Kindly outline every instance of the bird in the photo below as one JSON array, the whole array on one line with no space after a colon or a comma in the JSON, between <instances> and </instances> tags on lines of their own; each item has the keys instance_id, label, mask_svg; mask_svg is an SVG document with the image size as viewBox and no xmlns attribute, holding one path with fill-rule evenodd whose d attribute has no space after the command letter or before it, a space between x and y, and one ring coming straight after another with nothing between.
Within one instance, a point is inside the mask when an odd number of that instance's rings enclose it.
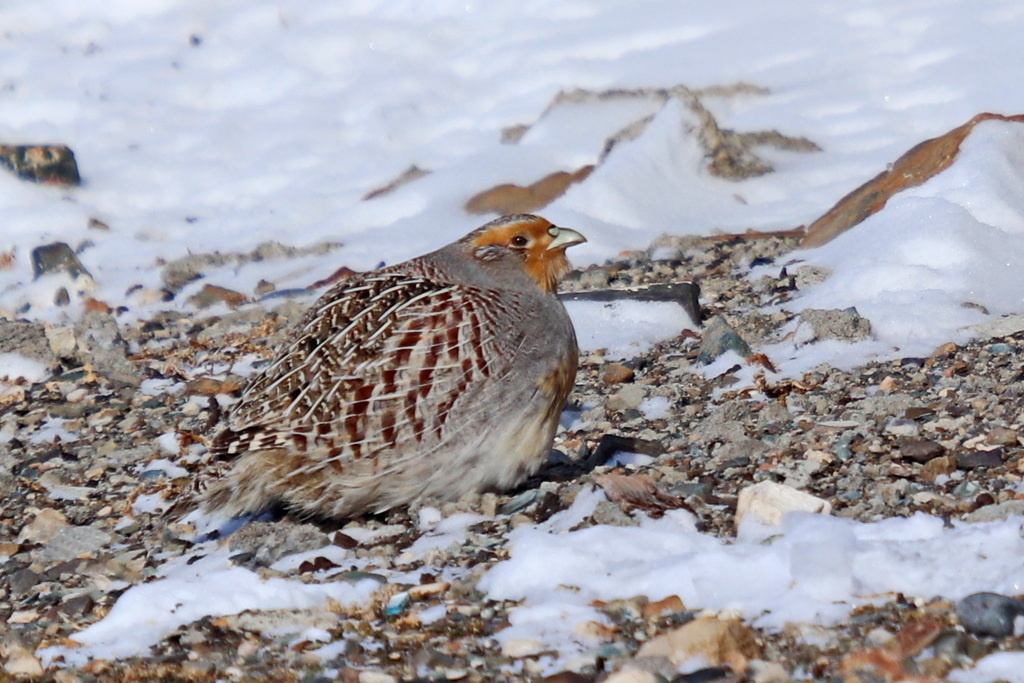
<instances>
[{"instance_id":1,"label":"bird","mask_svg":"<svg viewBox=\"0 0 1024 683\"><path fill-rule=\"evenodd\" d=\"M383 512L424 499L456 499L467 493L510 489L535 472L549 455L562 409L574 384L579 360L574 325L556 294L560 279L571 269L565 249L587 241L583 234L534 215L516 214L495 219L440 249L395 265L349 276L323 294L293 329L274 359L248 383L210 447L213 459L226 465L197 495L205 511L239 517L279 506L303 518L340 519Z\"/></svg>"}]
</instances>

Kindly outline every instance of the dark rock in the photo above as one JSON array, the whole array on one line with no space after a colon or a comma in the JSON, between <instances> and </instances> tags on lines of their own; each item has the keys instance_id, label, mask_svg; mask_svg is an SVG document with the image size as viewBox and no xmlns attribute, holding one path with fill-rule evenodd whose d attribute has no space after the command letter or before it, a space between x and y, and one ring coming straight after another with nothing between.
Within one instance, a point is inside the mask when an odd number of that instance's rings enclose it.
<instances>
[{"instance_id":1,"label":"dark rock","mask_svg":"<svg viewBox=\"0 0 1024 683\"><path fill-rule=\"evenodd\" d=\"M999 637L1006 637L1014 634L1014 621L1017 616L1024 616L1024 601L990 592L982 592L967 596L957 604L956 609L961 625L969 632L978 635L989 635Z\"/></svg>"},{"instance_id":2,"label":"dark rock","mask_svg":"<svg viewBox=\"0 0 1024 683\"><path fill-rule=\"evenodd\" d=\"M904 459L919 463L925 463L944 454L946 449L936 441L926 439L910 438L903 438L900 444L900 455Z\"/></svg>"},{"instance_id":3,"label":"dark rock","mask_svg":"<svg viewBox=\"0 0 1024 683\"><path fill-rule=\"evenodd\" d=\"M751 348L742 338L735 329L730 326L722 317L717 316L708 323L704 331L697 358L697 362L701 364L709 364L728 351L734 351L744 359L752 354Z\"/></svg>"},{"instance_id":4,"label":"dark rock","mask_svg":"<svg viewBox=\"0 0 1024 683\"><path fill-rule=\"evenodd\" d=\"M46 184L71 186L80 184L81 180L73 151L65 145L0 145L0 165L5 166L16 173L20 178Z\"/></svg>"},{"instance_id":5,"label":"dark rock","mask_svg":"<svg viewBox=\"0 0 1024 683\"><path fill-rule=\"evenodd\" d=\"M1003 462L1002 457L1002 449L996 449L994 450L984 451L978 450L961 452L956 454L957 468L967 470L978 468L994 468L1002 466Z\"/></svg>"}]
</instances>

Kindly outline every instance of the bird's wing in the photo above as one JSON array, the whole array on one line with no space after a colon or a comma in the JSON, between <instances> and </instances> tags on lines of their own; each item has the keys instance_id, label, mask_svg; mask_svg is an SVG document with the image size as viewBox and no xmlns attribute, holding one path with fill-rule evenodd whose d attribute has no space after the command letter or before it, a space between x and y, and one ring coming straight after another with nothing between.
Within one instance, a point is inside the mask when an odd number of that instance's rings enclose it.
<instances>
[{"instance_id":1,"label":"bird's wing","mask_svg":"<svg viewBox=\"0 0 1024 683\"><path fill-rule=\"evenodd\" d=\"M396 448L412 442L437 443L445 433L450 412L457 401L466 400L490 378L505 376L510 362L507 343L495 343L495 333L508 334L508 320L494 317L515 315L517 295L436 282L426 277L383 271L345 281L323 296L310 310L279 357L248 385L240 402L233 410L228 428L214 440L213 452L224 455L282 447L305 450L315 444L326 449L331 459L363 458L383 448Z\"/></svg>"}]
</instances>

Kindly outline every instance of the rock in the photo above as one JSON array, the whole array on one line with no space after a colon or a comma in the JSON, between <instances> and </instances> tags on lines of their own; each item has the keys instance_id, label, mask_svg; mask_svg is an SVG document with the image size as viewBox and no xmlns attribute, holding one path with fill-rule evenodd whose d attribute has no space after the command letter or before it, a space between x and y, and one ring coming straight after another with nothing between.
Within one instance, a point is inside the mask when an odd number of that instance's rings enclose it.
<instances>
[{"instance_id":1,"label":"rock","mask_svg":"<svg viewBox=\"0 0 1024 683\"><path fill-rule=\"evenodd\" d=\"M957 603L956 611L962 626L969 632L978 635L989 635L997 637L1006 637L1014 634L1014 622L1017 617L1024 616L1024 601L990 592L981 592L969 595Z\"/></svg>"},{"instance_id":2,"label":"rock","mask_svg":"<svg viewBox=\"0 0 1024 683\"><path fill-rule=\"evenodd\" d=\"M382 672L372 671L360 671L358 677L358 683L397 683L398 679L391 675Z\"/></svg>"},{"instance_id":3,"label":"rock","mask_svg":"<svg viewBox=\"0 0 1024 683\"><path fill-rule=\"evenodd\" d=\"M637 653L637 658L656 657L665 657L677 666L698 657L708 666L727 666L737 673L745 672L749 660L760 656L756 635L751 629L736 619L721 620L715 617L700 617L678 628L656 637L645 643Z\"/></svg>"},{"instance_id":4,"label":"rock","mask_svg":"<svg viewBox=\"0 0 1024 683\"><path fill-rule=\"evenodd\" d=\"M999 521L1007 519L1011 516L1024 515L1024 499L1013 499L981 507L969 514L965 517L965 521L969 523L979 523L984 522Z\"/></svg>"},{"instance_id":5,"label":"rock","mask_svg":"<svg viewBox=\"0 0 1024 683\"><path fill-rule=\"evenodd\" d=\"M910 438L918 436L920 429L919 425L914 421L901 418L897 418L889 421L886 425L884 429L886 433L905 438Z\"/></svg>"},{"instance_id":6,"label":"rock","mask_svg":"<svg viewBox=\"0 0 1024 683\"><path fill-rule=\"evenodd\" d=\"M956 457L952 455L945 455L936 457L925 464L921 472L921 479L928 482L934 482L938 476L951 474L956 471L957 467Z\"/></svg>"},{"instance_id":7,"label":"rock","mask_svg":"<svg viewBox=\"0 0 1024 683\"><path fill-rule=\"evenodd\" d=\"M21 355L41 363L51 371L60 364L50 349L45 328L41 325L35 323L10 321L0 318L0 353L12 353Z\"/></svg>"},{"instance_id":8,"label":"rock","mask_svg":"<svg viewBox=\"0 0 1024 683\"><path fill-rule=\"evenodd\" d=\"M696 361L701 364L709 364L728 351L733 351L744 358L750 356L752 352L750 347L737 332L720 316L716 316L708 322L704 330Z\"/></svg>"},{"instance_id":9,"label":"rock","mask_svg":"<svg viewBox=\"0 0 1024 683\"><path fill-rule=\"evenodd\" d=\"M940 444L933 440L914 438L905 438L901 440L899 451L902 458L908 460L919 463L926 463L944 454L946 449Z\"/></svg>"},{"instance_id":10,"label":"rock","mask_svg":"<svg viewBox=\"0 0 1024 683\"><path fill-rule=\"evenodd\" d=\"M77 356L77 340L73 329L69 327L57 327L47 326L45 329L45 334L50 351L58 358L73 359Z\"/></svg>"},{"instance_id":11,"label":"rock","mask_svg":"<svg viewBox=\"0 0 1024 683\"><path fill-rule=\"evenodd\" d=\"M83 364L91 363L99 373L130 386L138 386L142 379L136 366L128 358L128 344L121 335L117 322L110 314L99 312L91 312L86 314L75 324L74 333L77 340L78 354L77 361Z\"/></svg>"},{"instance_id":12,"label":"rock","mask_svg":"<svg viewBox=\"0 0 1024 683\"><path fill-rule=\"evenodd\" d=\"M961 452L956 454L956 458L957 468L967 470L978 468L994 468L1001 467L1003 463L1002 456L1002 449L986 451L978 450Z\"/></svg>"},{"instance_id":13,"label":"rock","mask_svg":"<svg viewBox=\"0 0 1024 683\"><path fill-rule=\"evenodd\" d=\"M799 314L799 320L796 333L796 342L801 345L824 340L837 340L847 342L853 342L869 339L871 335L871 324L869 320L862 317L854 307L843 309L806 309Z\"/></svg>"},{"instance_id":14,"label":"rock","mask_svg":"<svg viewBox=\"0 0 1024 683\"><path fill-rule=\"evenodd\" d=\"M645 619L652 620L664 615L682 612L686 609L684 604L680 598L676 595L670 595L664 599L644 604L641 608L641 614Z\"/></svg>"},{"instance_id":15,"label":"rock","mask_svg":"<svg viewBox=\"0 0 1024 683\"><path fill-rule=\"evenodd\" d=\"M0 145L0 164L15 172L20 178L45 184L71 186L80 184L81 180L73 151L65 145Z\"/></svg>"},{"instance_id":16,"label":"rock","mask_svg":"<svg viewBox=\"0 0 1024 683\"><path fill-rule=\"evenodd\" d=\"M658 683L665 680L651 672L641 669L629 667L613 673L606 678L603 679L603 683Z\"/></svg>"},{"instance_id":17,"label":"rock","mask_svg":"<svg viewBox=\"0 0 1024 683\"><path fill-rule=\"evenodd\" d=\"M512 658L520 658L532 655L543 650L544 646L539 640L528 638L508 638L502 644L501 652L504 656Z\"/></svg>"},{"instance_id":18,"label":"rock","mask_svg":"<svg viewBox=\"0 0 1024 683\"><path fill-rule=\"evenodd\" d=\"M644 388L640 385L632 384L623 387L606 401L606 409L609 411L622 412L628 410L635 410L639 408L646 395Z\"/></svg>"},{"instance_id":19,"label":"rock","mask_svg":"<svg viewBox=\"0 0 1024 683\"><path fill-rule=\"evenodd\" d=\"M44 671L40 661L28 648L19 644L12 644L3 647L6 658L3 668L4 672L13 677L37 677L42 675Z\"/></svg>"},{"instance_id":20,"label":"rock","mask_svg":"<svg viewBox=\"0 0 1024 683\"><path fill-rule=\"evenodd\" d=\"M776 662L758 660L750 661L748 672L750 683L788 683L791 679L785 668L780 664Z\"/></svg>"},{"instance_id":21,"label":"rock","mask_svg":"<svg viewBox=\"0 0 1024 683\"><path fill-rule=\"evenodd\" d=\"M227 305L231 308L236 308L241 305L250 301L251 299L245 295L230 289L206 283L200 291L189 298L188 303L200 309L208 308L219 303L223 303Z\"/></svg>"},{"instance_id":22,"label":"rock","mask_svg":"<svg viewBox=\"0 0 1024 683\"><path fill-rule=\"evenodd\" d=\"M31 260L33 268L33 276L35 280L46 274L66 272L72 279L76 279L83 275L91 277L87 269L82 265L74 251L69 245L63 242L57 242L39 246L31 251Z\"/></svg>"},{"instance_id":23,"label":"rock","mask_svg":"<svg viewBox=\"0 0 1024 683\"><path fill-rule=\"evenodd\" d=\"M495 213L500 214L529 213L542 208L562 195L570 186L586 179L594 169L594 165L587 165L573 172L560 171L552 173L526 187L510 184L501 184L474 196L467 201L464 208L468 213L475 214Z\"/></svg>"},{"instance_id":24,"label":"rock","mask_svg":"<svg viewBox=\"0 0 1024 683\"><path fill-rule=\"evenodd\" d=\"M44 546L33 553L37 560L44 562L60 562L91 555L112 541L112 535L100 529L88 526L64 526Z\"/></svg>"},{"instance_id":25,"label":"rock","mask_svg":"<svg viewBox=\"0 0 1024 683\"><path fill-rule=\"evenodd\" d=\"M634 371L621 363L609 363L604 366L602 377L602 381L606 384L618 384L634 380Z\"/></svg>"},{"instance_id":26,"label":"rock","mask_svg":"<svg viewBox=\"0 0 1024 683\"><path fill-rule=\"evenodd\" d=\"M1019 445L1018 434L1016 430L1004 427L994 427L987 435L985 441L988 445L1013 447Z\"/></svg>"},{"instance_id":27,"label":"rock","mask_svg":"<svg viewBox=\"0 0 1024 683\"><path fill-rule=\"evenodd\" d=\"M430 171L421 169L413 164L402 172L398 177L382 186L374 189L364 194L361 198L363 201L367 201L388 195L403 186L429 174Z\"/></svg>"},{"instance_id":28,"label":"rock","mask_svg":"<svg viewBox=\"0 0 1024 683\"><path fill-rule=\"evenodd\" d=\"M924 141L913 147L885 170L874 178L848 194L827 212L808 227L800 244L801 249L820 246L882 209L893 195L907 188L919 185L948 168L956 158L961 144L977 123L988 120L1024 122L1024 116L1005 116L983 112L966 123L941 136Z\"/></svg>"},{"instance_id":29,"label":"rock","mask_svg":"<svg viewBox=\"0 0 1024 683\"><path fill-rule=\"evenodd\" d=\"M46 508L36 511L34 519L22 528L17 538L19 543L46 543L53 539L59 531L67 527L68 523L66 517L59 510Z\"/></svg>"},{"instance_id":30,"label":"rock","mask_svg":"<svg viewBox=\"0 0 1024 683\"><path fill-rule=\"evenodd\" d=\"M236 553L252 553L251 560L246 563L258 566L269 566L282 557L296 553L314 550L330 545L330 539L322 530L311 524L279 524L264 522L250 522L230 536L229 545L230 550Z\"/></svg>"},{"instance_id":31,"label":"rock","mask_svg":"<svg viewBox=\"0 0 1024 683\"><path fill-rule=\"evenodd\" d=\"M740 490L738 499L735 523L737 531L742 528L744 520L766 526L778 526L787 512L798 511L830 515L832 506L828 501L790 487L770 481L763 481Z\"/></svg>"}]
</instances>

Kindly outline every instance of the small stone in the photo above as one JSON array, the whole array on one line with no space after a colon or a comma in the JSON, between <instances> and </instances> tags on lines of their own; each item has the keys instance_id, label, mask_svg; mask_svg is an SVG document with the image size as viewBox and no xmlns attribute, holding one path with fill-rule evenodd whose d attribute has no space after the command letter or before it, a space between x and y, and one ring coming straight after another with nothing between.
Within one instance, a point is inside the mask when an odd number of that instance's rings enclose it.
<instances>
[{"instance_id":1,"label":"small stone","mask_svg":"<svg viewBox=\"0 0 1024 683\"><path fill-rule=\"evenodd\" d=\"M1007 519L1011 516L1024 515L1024 499L1015 499L1000 502L984 506L977 509L967 515L964 520L969 523L976 523L997 521L1001 521Z\"/></svg>"},{"instance_id":2,"label":"small stone","mask_svg":"<svg viewBox=\"0 0 1024 683\"><path fill-rule=\"evenodd\" d=\"M408 590L409 597L413 600L420 600L442 594L448 590L452 585L448 582L441 581L418 585L413 587Z\"/></svg>"},{"instance_id":3,"label":"small stone","mask_svg":"<svg viewBox=\"0 0 1024 683\"><path fill-rule=\"evenodd\" d=\"M946 449L940 444L933 440L914 438L903 438L900 444L900 455L904 459L919 463L926 463L944 454Z\"/></svg>"},{"instance_id":4,"label":"small stone","mask_svg":"<svg viewBox=\"0 0 1024 683\"><path fill-rule=\"evenodd\" d=\"M921 471L920 477L923 481L930 482L934 482L939 476L952 474L957 468L957 460L955 456L950 455L936 457L925 464Z\"/></svg>"},{"instance_id":5,"label":"small stone","mask_svg":"<svg viewBox=\"0 0 1024 683\"><path fill-rule=\"evenodd\" d=\"M662 679L654 673L638 668L630 667L611 674L611 675L603 679L603 683L658 683Z\"/></svg>"},{"instance_id":6,"label":"small stone","mask_svg":"<svg viewBox=\"0 0 1024 683\"><path fill-rule=\"evenodd\" d=\"M9 645L5 647L7 658L3 668L4 672L12 676L20 676L37 677L42 675L44 670L39 659L28 649L21 645Z\"/></svg>"},{"instance_id":7,"label":"small stone","mask_svg":"<svg viewBox=\"0 0 1024 683\"><path fill-rule=\"evenodd\" d=\"M886 432L893 435L903 437L915 437L919 435L920 428L916 422L902 418L898 418L890 421L885 427Z\"/></svg>"},{"instance_id":8,"label":"small stone","mask_svg":"<svg viewBox=\"0 0 1024 683\"><path fill-rule=\"evenodd\" d=\"M990 431L986 437L985 442L990 445L999 446L1018 446L1018 434L1016 430L1003 427L995 427Z\"/></svg>"},{"instance_id":9,"label":"small stone","mask_svg":"<svg viewBox=\"0 0 1024 683\"><path fill-rule=\"evenodd\" d=\"M77 340L72 327L48 327L45 330L45 335L51 352L58 358L75 358L77 346Z\"/></svg>"},{"instance_id":10,"label":"small stone","mask_svg":"<svg viewBox=\"0 0 1024 683\"><path fill-rule=\"evenodd\" d=\"M514 658L520 658L529 656L543 650L544 646L541 642L535 639L525 638L510 638L505 640L502 646L502 654L507 657Z\"/></svg>"},{"instance_id":11,"label":"small stone","mask_svg":"<svg viewBox=\"0 0 1024 683\"><path fill-rule=\"evenodd\" d=\"M392 596L388 601L384 609L385 616L397 616L405 611L411 601L409 592L403 591Z\"/></svg>"},{"instance_id":12,"label":"small stone","mask_svg":"<svg viewBox=\"0 0 1024 683\"><path fill-rule=\"evenodd\" d=\"M391 675L382 672L372 671L360 671L358 677L358 683L397 683L398 679Z\"/></svg>"},{"instance_id":13,"label":"small stone","mask_svg":"<svg viewBox=\"0 0 1024 683\"><path fill-rule=\"evenodd\" d=\"M112 537L109 533L97 528L86 526L66 526L58 531L56 535L40 549L34 553L38 560L45 562L58 562L71 560L80 557L93 555L98 550L112 541Z\"/></svg>"},{"instance_id":14,"label":"small stone","mask_svg":"<svg viewBox=\"0 0 1024 683\"><path fill-rule=\"evenodd\" d=\"M215 285L210 284L206 284L200 291L189 298L188 303L200 309L208 308L216 304L221 303L227 304L231 308L236 308L241 305L250 301L249 297L236 291Z\"/></svg>"},{"instance_id":15,"label":"small stone","mask_svg":"<svg viewBox=\"0 0 1024 683\"><path fill-rule=\"evenodd\" d=\"M645 392L643 386L632 384L623 387L606 401L606 409L610 411L619 412L638 409L645 397Z\"/></svg>"},{"instance_id":16,"label":"small stone","mask_svg":"<svg viewBox=\"0 0 1024 683\"><path fill-rule=\"evenodd\" d=\"M1014 621L1019 616L1024 616L1024 601L990 592L982 592L969 595L957 604L956 609L961 625L969 632L978 635L989 635L999 637L1006 637L1014 634Z\"/></svg>"},{"instance_id":17,"label":"small stone","mask_svg":"<svg viewBox=\"0 0 1024 683\"><path fill-rule=\"evenodd\" d=\"M42 145L0 145L0 164L14 172L19 178L49 185L71 186L80 184L81 180L74 153L68 146L60 144L46 144Z\"/></svg>"},{"instance_id":18,"label":"small stone","mask_svg":"<svg viewBox=\"0 0 1024 683\"><path fill-rule=\"evenodd\" d=\"M751 683L788 683L791 679L787 671L780 663L760 660L755 660L750 662L748 672Z\"/></svg>"},{"instance_id":19,"label":"small stone","mask_svg":"<svg viewBox=\"0 0 1024 683\"><path fill-rule=\"evenodd\" d=\"M1000 467L1003 465L1001 448L996 450L986 451L979 450L962 452L956 454L956 458L957 468L967 470L981 468L993 468Z\"/></svg>"},{"instance_id":20,"label":"small stone","mask_svg":"<svg viewBox=\"0 0 1024 683\"><path fill-rule=\"evenodd\" d=\"M330 539L320 528L311 524L279 524L254 521L247 524L230 536L229 543L230 550L235 553L251 554L248 564L259 566L268 566L285 556L301 552L316 550L330 545Z\"/></svg>"},{"instance_id":21,"label":"small stone","mask_svg":"<svg viewBox=\"0 0 1024 683\"><path fill-rule=\"evenodd\" d=\"M872 329L870 321L859 314L855 307L850 307L845 309L806 309L799 314L799 322L795 336L795 340L798 345L827 340L838 340L846 342L855 342L871 338Z\"/></svg>"},{"instance_id":22,"label":"small stone","mask_svg":"<svg viewBox=\"0 0 1024 683\"><path fill-rule=\"evenodd\" d=\"M735 352L743 358L750 356L752 352L750 347L735 330L720 316L716 316L708 322L704 331L696 360L700 364L709 364L730 350Z\"/></svg>"},{"instance_id":23,"label":"small stone","mask_svg":"<svg viewBox=\"0 0 1024 683\"><path fill-rule=\"evenodd\" d=\"M763 526L778 526L787 512L798 511L825 514L831 514L831 505L828 501L788 486L770 481L763 481L740 490L738 498L735 525L738 533L742 529L744 519Z\"/></svg>"},{"instance_id":24,"label":"small stone","mask_svg":"<svg viewBox=\"0 0 1024 683\"><path fill-rule=\"evenodd\" d=\"M618 384L634 380L634 371L623 364L614 362L606 364L602 376L602 381L606 384Z\"/></svg>"},{"instance_id":25,"label":"small stone","mask_svg":"<svg viewBox=\"0 0 1024 683\"><path fill-rule=\"evenodd\" d=\"M66 242L56 242L50 244L38 246L31 251L31 258L33 269L33 278L37 279L45 274L65 272L75 279L82 275L90 275L87 269L82 265L74 251Z\"/></svg>"},{"instance_id":26,"label":"small stone","mask_svg":"<svg viewBox=\"0 0 1024 683\"><path fill-rule=\"evenodd\" d=\"M722 620L715 617L701 617L673 630L656 637L645 643L637 653L637 658L654 657L665 657L677 666L693 658L701 657L708 666L725 665L738 672L746 671L748 660L761 656L756 635L751 629L735 619Z\"/></svg>"},{"instance_id":27,"label":"small stone","mask_svg":"<svg viewBox=\"0 0 1024 683\"><path fill-rule=\"evenodd\" d=\"M18 543L45 543L51 540L64 528L68 525L67 519L60 511L48 508L37 511L33 520L22 528L18 536Z\"/></svg>"},{"instance_id":28,"label":"small stone","mask_svg":"<svg viewBox=\"0 0 1024 683\"><path fill-rule=\"evenodd\" d=\"M276 290L276 286L274 283L261 279L257 284L254 290L254 294L259 297L266 295Z\"/></svg>"},{"instance_id":29,"label":"small stone","mask_svg":"<svg viewBox=\"0 0 1024 683\"><path fill-rule=\"evenodd\" d=\"M663 599L645 604L641 608L641 614L646 619L651 620L667 614L679 613L685 611L685 606L681 599L676 595L671 595Z\"/></svg>"}]
</instances>

